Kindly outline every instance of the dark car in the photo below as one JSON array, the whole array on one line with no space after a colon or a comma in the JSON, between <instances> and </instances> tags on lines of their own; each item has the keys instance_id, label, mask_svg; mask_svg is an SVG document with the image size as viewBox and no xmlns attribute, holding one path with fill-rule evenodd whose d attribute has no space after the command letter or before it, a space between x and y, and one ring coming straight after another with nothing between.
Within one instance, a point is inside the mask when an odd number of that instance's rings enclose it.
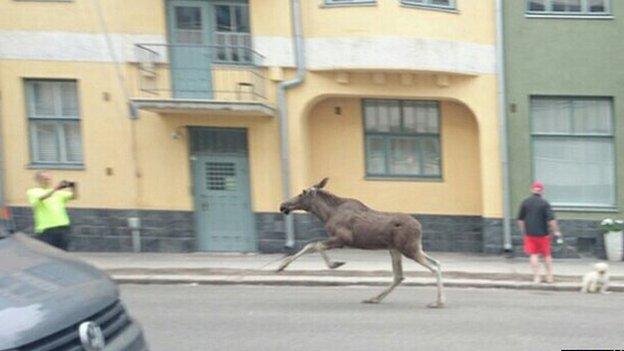
<instances>
[{"instance_id":1,"label":"dark car","mask_svg":"<svg viewBox=\"0 0 624 351\"><path fill-rule=\"evenodd\" d=\"M120 300L117 286L105 273L79 260L72 258L64 252L20 233L10 235L3 231L0 234L0 350L41 350L94 350L122 350L126 351L147 350L141 326L129 316L123 304Z\"/></svg>"}]
</instances>

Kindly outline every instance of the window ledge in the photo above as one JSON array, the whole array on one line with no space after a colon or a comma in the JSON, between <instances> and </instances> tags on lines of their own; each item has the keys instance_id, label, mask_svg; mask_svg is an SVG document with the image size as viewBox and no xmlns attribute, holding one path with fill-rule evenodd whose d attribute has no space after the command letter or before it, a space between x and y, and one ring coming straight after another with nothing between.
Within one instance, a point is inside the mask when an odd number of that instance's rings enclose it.
<instances>
[{"instance_id":1,"label":"window ledge","mask_svg":"<svg viewBox=\"0 0 624 351\"><path fill-rule=\"evenodd\" d=\"M364 179L366 181L384 181L389 182L387 181L412 182L435 182L440 183L445 181L442 177L411 177L403 176L405 177L397 176L398 177L390 176L365 176Z\"/></svg>"},{"instance_id":2,"label":"window ledge","mask_svg":"<svg viewBox=\"0 0 624 351\"><path fill-rule=\"evenodd\" d=\"M554 14L525 14L525 18L539 18L546 19L544 18L565 19L573 19L594 20L611 20L615 19L613 15L576 15Z\"/></svg>"},{"instance_id":3,"label":"window ledge","mask_svg":"<svg viewBox=\"0 0 624 351\"><path fill-rule=\"evenodd\" d=\"M377 6L377 1L367 1L365 2L343 3L327 3L323 2L318 6L321 8L333 8L354 7L373 7Z\"/></svg>"},{"instance_id":4,"label":"window ledge","mask_svg":"<svg viewBox=\"0 0 624 351\"><path fill-rule=\"evenodd\" d=\"M401 7L409 8L414 9L430 10L431 11L443 12L448 13L459 14L460 12L458 9L454 8L449 8L432 6L416 4L407 2L401 1Z\"/></svg>"},{"instance_id":5,"label":"window ledge","mask_svg":"<svg viewBox=\"0 0 624 351\"><path fill-rule=\"evenodd\" d=\"M84 164L46 164L32 163L27 165L27 169L48 169L69 170L85 170L85 168Z\"/></svg>"},{"instance_id":6,"label":"window ledge","mask_svg":"<svg viewBox=\"0 0 624 351\"><path fill-rule=\"evenodd\" d=\"M606 213L617 213L620 211L615 207L579 207L563 206L559 206L553 205L553 210L561 212L583 212Z\"/></svg>"}]
</instances>

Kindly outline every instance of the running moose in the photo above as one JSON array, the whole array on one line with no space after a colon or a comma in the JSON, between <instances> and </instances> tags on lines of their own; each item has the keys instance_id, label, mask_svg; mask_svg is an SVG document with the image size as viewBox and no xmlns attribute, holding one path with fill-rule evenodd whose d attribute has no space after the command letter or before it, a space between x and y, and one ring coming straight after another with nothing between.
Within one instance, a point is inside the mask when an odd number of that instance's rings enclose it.
<instances>
[{"instance_id":1,"label":"running moose","mask_svg":"<svg viewBox=\"0 0 624 351\"><path fill-rule=\"evenodd\" d=\"M286 215L295 210L302 210L312 213L322 221L329 236L327 240L311 243L295 254L285 258L277 270L282 271L291 263L304 254L319 251L330 270L339 267L345 263L330 260L325 251L336 248L348 247L371 250L388 249L391 255L394 279L392 284L378 295L363 301L363 303L378 303L404 280L401 260L403 255L415 261L434 273L437 280L437 301L428 307L444 307L444 300L441 267L440 263L426 254L422 248L422 237L421 225L417 220L407 214L379 212L368 207L358 200L339 197L323 189L328 181L327 177L320 182L280 205L280 211Z\"/></svg>"}]
</instances>

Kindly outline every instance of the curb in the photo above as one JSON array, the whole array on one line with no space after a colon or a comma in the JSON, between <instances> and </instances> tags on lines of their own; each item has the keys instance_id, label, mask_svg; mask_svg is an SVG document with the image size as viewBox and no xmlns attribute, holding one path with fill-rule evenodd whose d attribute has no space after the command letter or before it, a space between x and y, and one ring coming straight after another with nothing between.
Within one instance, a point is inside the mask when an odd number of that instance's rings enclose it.
<instances>
[{"instance_id":1,"label":"curb","mask_svg":"<svg viewBox=\"0 0 624 351\"><path fill-rule=\"evenodd\" d=\"M369 270L365 271L355 270L288 270L277 273L273 270L244 269L238 268L116 268L105 270L109 275L118 276L212 276L270 276L284 278L298 276L322 277L360 278L374 277L380 279L392 279L392 272L384 270ZM499 281L532 282L532 274L520 273L478 272L449 271L443 271L444 280L476 280ZM579 283L582 279L583 275L555 274L555 280L561 283ZM431 273L427 271L404 271L404 277L409 278L431 278ZM611 283L624 282L624 276L610 276Z\"/></svg>"},{"instance_id":2,"label":"curb","mask_svg":"<svg viewBox=\"0 0 624 351\"><path fill-rule=\"evenodd\" d=\"M273 286L299 286L318 287L357 286L388 286L392 279L380 279L364 277L301 277L289 276L285 277L265 276L190 276L168 275L153 275L149 276L139 275L112 275L113 280L119 284L161 284L165 285L176 284L211 285L240 285ZM534 284L530 282L487 280L456 280L448 279L444 281L445 287L454 288L506 289L516 290L561 291L576 292L580 290L580 285L576 283ZM412 279L408 278L402 284L403 286L418 287L436 287L436 282L430 279ZM609 292L624 292L624 285L610 285Z\"/></svg>"}]
</instances>

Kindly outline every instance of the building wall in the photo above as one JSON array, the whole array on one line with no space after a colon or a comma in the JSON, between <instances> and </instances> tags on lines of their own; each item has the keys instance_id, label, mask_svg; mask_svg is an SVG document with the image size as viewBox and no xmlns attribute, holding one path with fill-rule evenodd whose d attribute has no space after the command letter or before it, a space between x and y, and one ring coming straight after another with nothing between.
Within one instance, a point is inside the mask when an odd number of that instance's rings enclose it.
<instances>
[{"instance_id":1,"label":"building wall","mask_svg":"<svg viewBox=\"0 0 624 351\"><path fill-rule=\"evenodd\" d=\"M322 0L302 1L306 37L357 37L362 38L399 36L413 38L427 38L448 41L462 41L485 44L493 44L495 40L494 1L457 1L457 11L441 11L434 9L408 7L400 5L400 1L378 1L372 6L333 7L324 5Z\"/></svg>"},{"instance_id":2,"label":"building wall","mask_svg":"<svg viewBox=\"0 0 624 351\"><path fill-rule=\"evenodd\" d=\"M318 180L319 175L319 163L313 159L315 140L309 131L310 121L314 121L313 112L319 102L331 97L409 99L444 101L450 100L463 109L463 113L470 115L477 125L478 139L472 140L478 148L479 169L479 180L481 192L479 210L474 207L469 210L458 210L458 213L472 213L479 211L480 215L489 218L501 218L501 207L502 201L499 154L498 123L496 116L496 79L494 75L476 77L468 76L450 76L448 85L439 85L435 74L414 74L411 81L407 84L401 80L401 75L396 73L386 73L384 83L375 83L372 74L355 72L348 75L347 83L337 82L336 75L328 72L318 73L308 73L305 86L298 87L289 93L290 132L292 143L291 151L292 157L291 172L293 180L292 193L296 192ZM417 179L408 182L396 181L379 182L359 178L362 185L358 190L369 196L377 186L386 186L396 190L406 186L416 189L436 189L436 186L448 187L449 193L457 191L464 194L470 190L464 190L460 183L451 178L441 184L423 182ZM417 207L424 213L440 213L451 206L440 201ZM353 169L349 172L361 177L362 167L358 166L365 159L353 155ZM408 212L414 211L405 207L397 208L393 200L382 204L381 209L398 209ZM334 186L354 192L352 185L344 185L334 182ZM358 131L353 134L354 146L363 135ZM449 173L444 176L455 177ZM458 170L449 168L449 172Z\"/></svg>"},{"instance_id":3,"label":"building wall","mask_svg":"<svg viewBox=\"0 0 624 351\"><path fill-rule=\"evenodd\" d=\"M0 29L5 30L11 30L53 32L77 32L99 34L103 32L96 10L97 8L92 1L24 1L2 0L0 4L0 13L5 14L0 19ZM139 0L129 2L121 0L110 0L108 1L99 1L100 7L104 16L107 28L110 33L166 35L165 1Z\"/></svg>"},{"instance_id":4,"label":"building wall","mask_svg":"<svg viewBox=\"0 0 624 351\"><path fill-rule=\"evenodd\" d=\"M615 123L616 191L616 208L612 211L601 211L594 209L581 209L573 211L556 210L556 216L564 221L562 230L572 245L587 238L592 240L600 256L602 240L597 230L597 221L606 217L622 216L621 207L624 200L624 194L621 185L624 164L621 151L624 147L624 124L620 122L624 107L621 103L624 96L621 86L624 74L619 68L624 54L624 48L621 44L622 23L619 17L624 11L624 2L611 0L613 19L530 18L525 17L525 1L505 1L505 38L507 105L510 159L511 200L512 214L516 214L519 204L529 193L528 189L533 178L532 167L530 113L530 95L605 96L613 97ZM520 245L519 235L516 240L516 246Z\"/></svg>"},{"instance_id":5,"label":"building wall","mask_svg":"<svg viewBox=\"0 0 624 351\"><path fill-rule=\"evenodd\" d=\"M140 208L193 210L192 177L190 173L189 137L185 127L226 127L247 129L248 133L252 210L258 212L278 211L281 195L279 184L281 177L279 163L279 141L278 122L275 117L206 115L198 114L180 114L162 115L144 112L136 127L141 131L138 135L138 158L142 175L140 186ZM181 139L173 139L170 134L176 131L181 131Z\"/></svg>"},{"instance_id":6,"label":"building wall","mask_svg":"<svg viewBox=\"0 0 624 351\"><path fill-rule=\"evenodd\" d=\"M260 211L274 210L280 196L279 191L273 184L280 179L279 161L278 124L274 117L215 115L182 115L162 116L144 111L138 120L132 122L128 117L128 111L116 81L109 78L115 71L111 64L85 63L7 61L2 64L3 115L5 119L3 125L6 171L6 199L12 205L26 205L25 191L33 185L33 176L37 169L30 166L28 126L23 78L57 78L78 80L84 159L84 169L74 170L52 170L55 180L70 179L81 183L80 198L73 204L78 207L129 208L187 210L192 210L190 166L190 156L188 150L187 126L202 126L247 128L249 132L253 209ZM132 145L132 127L136 132L136 157ZM177 140L171 136L176 131L183 137ZM110 101L105 101L103 93L110 93ZM139 177L134 177L136 164ZM112 175L107 175L107 167L112 171Z\"/></svg>"},{"instance_id":7,"label":"building wall","mask_svg":"<svg viewBox=\"0 0 624 351\"><path fill-rule=\"evenodd\" d=\"M424 219L429 247L447 250L476 250L493 242L482 238L483 227L498 228L502 206L496 91L494 1L458 1L458 11L439 11L401 6L399 1L379 1L373 6L327 7L319 0L304 0L302 6L308 70L305 84L288 91L292 185L292 193L327 175L331 178L330 188L340 195L358 197L378 209L430 216ZM117 80L114 60L119 60L129 95L139 97L139 60L134 43L167 43L165 1L99 1L114 50L114 57L108 52L107 41L92 1L36 2L0 0L0 31L0 75L7 202L15 208L21 227L28 226L29 215L24 195L36 170L29 167L28 133L23 86L23 78L61 78L78 80L85 168L78 170L52 170L55 179L71 179L80 183L81 197L73 205L75 249L129 250L129 230L124 224L128 217L139 216L147 222L143 245L154 251L193 251L193 199L187 126L202 126L247 128L249 141L252 209L255 214L261 251L276 250L284 238L283 218L276 210L283 197L280 184L279 122L275 116L254 116L214 111L163 113L141 111L138 120L129 119L123 90ZM442 100L443 181L364 180L363 136L359 103L363 97ZM277 82L294 76L289 0L249 0L254 47L266 56L262 73L270 78L267 84L268 104L275 106ZM298 244L324 233L310 218L298 216ZM165 84L168 78L163 61L156 65ZM344 112L338 119L331 112L338 103ZM499 230L491 228L489 237L495 238Z\"/></svg>"},{"instance_id":8,"label":"building wall","mask_svg":"<svg viewBox=\"0 0 624 351\"><path fill-rule=\"evenodd\" d=\"M341 196L357 198L374 208L381 208L385 210L418 214L461 215L480 216L482 212L480 175L479 142L477 123L470 111L460 104L444 100L440 105L442 180L417 180L366 179L365 170L365 155L362 107L362 98L329 98L317 103L308 116L311 145L311 166L312 178L319 180L326 176L331 179L327 188ZM341 110L341 115L336 115L334 110L338 106Z\"/></svg>"},{"instance_id":9,"label":"building wall","mask_svg":"<svg viewBox=\"0 0 624 351\"><path fill-rule=\"evenodd\" d=\"M30 153L24 82L23 78L43 78L74 79L78 80L78 88L85 169L73 170L58 169L50 171L57 181L64 179L77 181L80 185L80 199L73 204L78 207L135 208L134 169L130 141L130 121L127 116L127 109L116 81L109 78L115 73L112 64L100 63L45 62L36 61L6 60L0 62L2 101L2 126L4 154L4 168L6 201L12 205L27 205L25 191L34 184L33 175L38 170L30 167ZM104 92L110 94L110 100L106 101L103 96ZM106 168L111 168L112 175L107 175Z\"/></svg>"},{"instance_id":10,"label":"building wall","mask_svg":"<svg viewBox=\"0 0 624 351\"><path fill-rule=\"evenodd\" d=\"M303 30L306 48L307 66L310 70L356 69L413 70L481 74L495 74L494 54L495 32L494 1L458 1L458 11L438 11L430 9L402 6L399 1L378 1L370 6L326 6L322 0L302 1ZM260 19L270 7L264 7L252 17L255 48L267 56L266 62L270 65L294 66L293 52L290 46L290 24L283 21L287 16L269 22ZM289 1L284 0L273 0L269 2L287 14ZM251 8L260 8L259 2L250 1Z\"/></svg>"}]
</instances>

